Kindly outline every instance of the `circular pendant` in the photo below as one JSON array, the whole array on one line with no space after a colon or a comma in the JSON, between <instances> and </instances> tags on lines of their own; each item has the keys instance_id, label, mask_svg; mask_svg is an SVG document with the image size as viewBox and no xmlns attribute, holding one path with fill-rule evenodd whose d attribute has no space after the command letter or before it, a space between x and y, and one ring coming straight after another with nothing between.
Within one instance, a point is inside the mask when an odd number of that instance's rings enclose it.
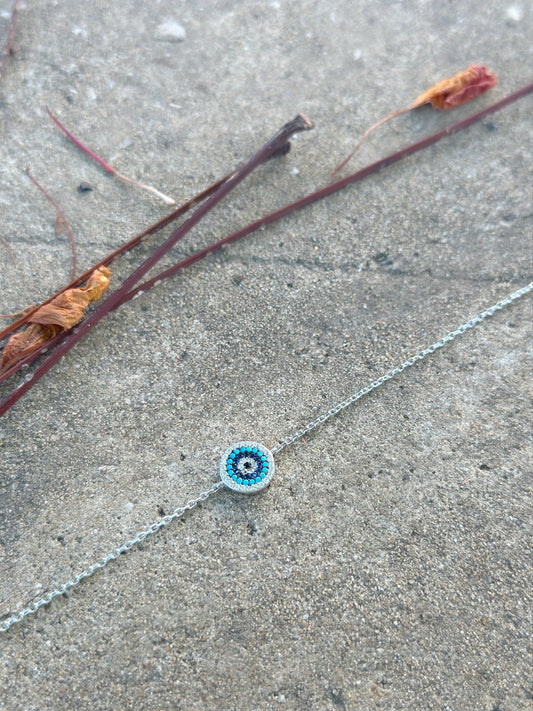
<instances>
[{"instance_id":1,"label":"circular pendant","mask_svg":"<svg viewBox=\"0 0 533 711\"><path fill-rule=\"evenodd\" d=\"M256 442L247 441L234 444L223 453L220 466L220 477L226 487L238 492L248 494L255 493L267 487L274 473L274 459L272 453L264 446Z\"/></svg>"}]
</instances>

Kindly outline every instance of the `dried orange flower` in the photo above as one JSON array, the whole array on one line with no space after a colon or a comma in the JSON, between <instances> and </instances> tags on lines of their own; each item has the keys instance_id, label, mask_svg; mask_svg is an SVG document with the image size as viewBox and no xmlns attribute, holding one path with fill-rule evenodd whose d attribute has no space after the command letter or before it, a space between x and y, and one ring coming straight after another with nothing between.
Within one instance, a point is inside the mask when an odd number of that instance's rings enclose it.
<instances>
[{"instance_id":1,"label":"dried orange flower","mask_svg":"<svg viewBox=\"0 0 533 711\"><path fill-rule=\"evenodd\" d=\"M3 351L0 369L0 373L5 371L49 341L62 331L70 329L80 321L86 308L90 302L100 299L106 291L109 285L110 270L103 266L94 271L88 280L85 287L69 289L38 309L28 320L29 325L25 330L15 334L10 338Z\"/></svg>"},{"instance_id":2,"label":"dried orange flower","mask_svg":"<svg viewBox=\"0 0 533 711\"><path fill-rule=\"evenodd\" d=\"M330 175L333 175L343 168L356 153L367 136L377 128L394 117L401 115L421 106L430 103L435 109L444 110L454 108L475 98L497 84L496 76L490 72L482 65L474 64L467 69L458 73L452 77L442 80L420 95L409 107L395 111L385 117L369 128L363 135L356 147L347 158L332 171Z\"/></svg>"},{"instance_id":3,"label":"dried orange flower","mask_svg":"<svg viewBox=\"0 0 533 711\"><path fill-rule=\"evenodd\" d=\"M467 69L450 78L444 79L419 96L409 108L409 110L416 108L429 102L435 108L442 110L454 108L475 98L497 84L496 76L487 70L485 66L474 64Z\"/></svg>"}]
</instances>

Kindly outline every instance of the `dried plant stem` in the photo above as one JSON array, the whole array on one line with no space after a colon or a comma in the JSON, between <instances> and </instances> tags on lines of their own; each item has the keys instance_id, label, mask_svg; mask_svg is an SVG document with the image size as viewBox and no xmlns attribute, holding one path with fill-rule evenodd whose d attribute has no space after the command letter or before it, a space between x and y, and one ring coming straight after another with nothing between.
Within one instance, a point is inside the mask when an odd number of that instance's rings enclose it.
<instances>
[{"instance_id":1,"label":"dried plant stem","mask_svg":"<svg viewBox=\"0 0 533 711\"><path fill-rule=\"evenodd\" d=\"M147 272L221 200L256 168L281 150L283 153L291 136L296 132L310 129L314 126L305 116L300 115L283 126L247 163L237 170L176 230L155 250L153 254L128 277L119 288L84 321L72 331L69 335L37 368L30 378L24 382L0 403L0 417L26 392L75 345L80 341L92 327L119 304L123 298Z\"/></svg>"},{"instance_id":2,"label":"dried plant stem","mask_svg":"<svg viewBox=\"0 0 533 711\"><path fill-rule=\"evenodd\" d=\"M47 107L47 111L50 117L56 124L75 145L101 165L106 171L111 173L123 181L151 192L161 199L168 205L175 205L176 203L174 199L164 194L155 188L128 177L120 173L112 166L83 144L54 116Z\"/></svg>"},{"instance_id":3,"label":"dried plant stem","mask_svg":"<svg viewBox=\"0 0 533 711\"><path fill-rule=\"evenodd\" d=\"M442 139L458 132L482 120L488 115L500 109L533 91L533 83L526 86L478 112L396 152L356 172L336 181L285 206L267 215L192 255L138 286L126 294L118 306L128 301L138 293L146 291L164 279L168 278L225 245L237 241L252 232L328 196L365 177L399 161L436 143Z\"/></svg>"},{"instance_id":4,"label":"dried plant stem","mask_svg":"<svg viewBox=\"0 0 533 711\"><path fill-rule=\"evenodd\" d=\"M20 0L15 0L12 10L8 33L5 45L2 51L0 62L0 78L1 80L7 59L12 53L14 36L17 22Z\"/></svg>"},{"instance_id":5,"label":"dried plant stem","mask_svg":"<svg viewBox=\"0 0 533 711\"><path fill-rule=\"evenodd\" d=\"M397 110L389 114L371 126L363 135L358 143L349 155L337 166L330 172L330 177L332 177L338 172L343 169L348 162L354 157L359 150L362 144L368 136L371 133L376 129L393 118L411 111L415 107L409 107L403 109Z\"/></svg>"},{"instance_id":6,"label":"dried plant stem","mask_svg":"<svg viewBox=\"0 0 533 711\"><path fill-rule=\"evenodd\" d=\"M69 224L64 214L56 202L45 189L30 173L27 167L25 171L28 177L39 189L43 193L47 199L54 207L57 213L63 221L67 230L72 254L72 264L70 278L73 281L76 269L76 253L73 235Z\"/></svg>"}]
</instances>

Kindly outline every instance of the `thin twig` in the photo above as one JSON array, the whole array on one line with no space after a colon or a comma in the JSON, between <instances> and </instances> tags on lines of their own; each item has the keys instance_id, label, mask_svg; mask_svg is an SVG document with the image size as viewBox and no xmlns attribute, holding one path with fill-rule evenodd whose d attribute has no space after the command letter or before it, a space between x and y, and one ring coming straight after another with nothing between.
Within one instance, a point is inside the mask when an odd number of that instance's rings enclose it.
<instances>
[{"instance_id":1,"label":"thin twig","mask_svg":"<svg viewBox=\"0 0 533 711\"><path fill-rule=\"evenodd\" d=\"M225 245L236 241L256 230L280 219L291 213L303 208L340 190L345 187L436 143L447 136L454 134L480 121L490 114L500 109L533 91L533 82L497 102L462 120L398 151L356 172L336 181L285 206L265 216L190 256L136 287L124 296L118 306L128 301L140 292L145 292L164 279L168 278Z\"/></svg>"},{"instance_id":2,"label":"thin twig","mask_svg":"<svg viewBox=\"0 0 533 711\"><path fill-rule=\"evenodd\" d=\"M346 165L356 154L359 150L362 144L369 135L380 126L387 122L393 118L404 114L412 110L412 107L408 107L390 113L367 129L355 147L347 157L338 165L330 171L330 177L332 177L346 166Z\"/></svg>"},{"instance_id":3,"label":"thin twig","mask_svg":"<svg viewBox=\"0 0 533 711\"><path fill-rule=\"evenodd\" d=\"M56 202L45 189L30 173L28 168L26 168L25 172L28 177L40 190L54 207L57 213L62 220L68 232L72 255L72 265L70 277L71 282L74 278L76 267L76 253L73 235L69 224L64 214Z\"/></svg>"},{"instance_id":4,"label":"thin twig","mask_svg":"<svg viewBox=\"0 0 533 711\"><path fill-rule=\"evenodd\" d=\"M220 201L256 168L281 150L285 150L290 137L296 132L310 129L314 126L305 116L299 115L280 129L248 162L232 174L211 197L206 200L192 215L155 250L153 254L128 277L119 288L84 321L41 363L28 380L23 383L0 403L0 417L26 392L75 345L80 341L93 326L118 305L122 299L148 271Z\"/></svg>"},{"instance_id":5,"label":"thin twig","mask_svg":"<svg viewBox=\"0 0 533 711\"><path fill-rule=\"evenodd\" d=\"M15 32L18 15L20 0L15 0L12 10L8 33L5 45L3 49L0 64L0 78L1 80L7 59L13 52L13 43Z\"/></svg>"},{"instance_id":6,"label":"thin twig","mask_svg":"<svg viewBox=\"0 0 533 711\"><path fill-rule=\"evenodd\" d=\"M78 148L84 152L101 165L106 171L111 173L123 181L151 192L157 196L168 205L175 205L176 201L153 187L142 183L141 182L130 178L118 172L117 170L78 140L54 115L47 107L47 111L50 117L56 124Z\"/></svg>"}]
</instances>

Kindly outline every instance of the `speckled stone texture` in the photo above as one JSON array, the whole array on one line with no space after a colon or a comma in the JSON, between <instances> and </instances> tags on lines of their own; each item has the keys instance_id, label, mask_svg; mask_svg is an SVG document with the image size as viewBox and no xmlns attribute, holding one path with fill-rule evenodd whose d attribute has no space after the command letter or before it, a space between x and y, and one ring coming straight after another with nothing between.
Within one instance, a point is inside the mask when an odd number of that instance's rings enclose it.
<instances>
[{"instance_id":1,"label":"speckled stone texture","mask_svg":"<svg viewBox=\"0 0 533 711\"><path fill-rule=\"evenodd\" d=\"M223 491L0 637L0 709L4 711L121 710L320 711L415 710L522 711L531 705L531 484L530 373L531 299L527 297L334 418L276 457L276 474L268 489L254 497ZM343 398L532 279L531 97L524 98L481 123L214 254L107 317L0 421L0 616L22 608L216 482L221 454L236 441L258 441L270 448ZM125 0L116 3L24 0L0 88L0 313L9 313L46 298L67 281L72 261L66 235L54 233L55 212L23 172L26 166L60 204L74 231L80 272L166 212L157 199L106 174L65 139L46 114L47 106L80 138L120 170L184 201L252 155L283 124L302 111L317 124L314 131L298 135L289 154L258 169L171 252L165 265L328 182L328 171L346 155L367 127L392 110L408 105L430 85L478 61L498 74L499 84L473 103L445 113L426 107L396 119L371 137L351 164L354 170L500 99L532 80L530 7L524 2L363 2ZM112 266L113 288L150 253L159 236ZM6 38L10 2L0 1L0 39ZM82 180L94 189L80 193Z\"/></svg>"}]
</instances>

